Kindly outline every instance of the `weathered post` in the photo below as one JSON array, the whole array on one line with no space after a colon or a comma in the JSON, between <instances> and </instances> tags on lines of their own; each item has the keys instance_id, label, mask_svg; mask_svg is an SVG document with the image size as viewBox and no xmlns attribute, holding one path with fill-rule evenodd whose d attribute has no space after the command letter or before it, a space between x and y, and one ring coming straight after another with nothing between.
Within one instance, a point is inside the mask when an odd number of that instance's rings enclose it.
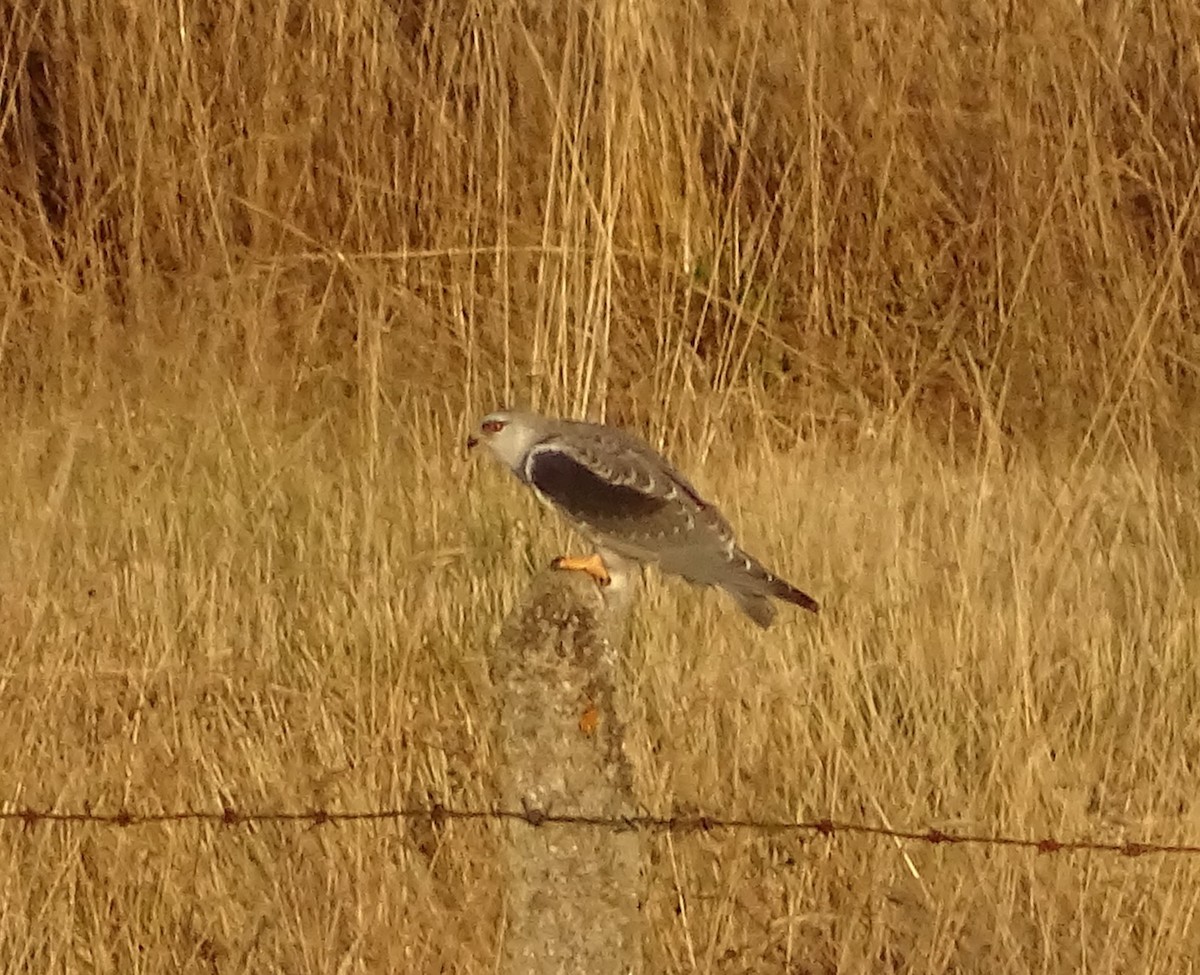
<instances>
[{"instance_id":1,"label":"weathered post","mask_svg":"<svg viewBox=\"0 0 1200 975\"><path fill-rule=\"evenodd\" d=\"M499 706L500 800L503 808L529 812L533 821L541 814L621 818L635 814L631 770L623 748L625 704L619 656L626 639L636 576L622 573L603 589L583 572L546 570L535 579L531 593L504 624L492 657L492 675ZM499 972L505 975L626 975L642 971L641 917L642 877L639 831L512 820L505 823L506 919Z\"/></svg>"}]
</instances>

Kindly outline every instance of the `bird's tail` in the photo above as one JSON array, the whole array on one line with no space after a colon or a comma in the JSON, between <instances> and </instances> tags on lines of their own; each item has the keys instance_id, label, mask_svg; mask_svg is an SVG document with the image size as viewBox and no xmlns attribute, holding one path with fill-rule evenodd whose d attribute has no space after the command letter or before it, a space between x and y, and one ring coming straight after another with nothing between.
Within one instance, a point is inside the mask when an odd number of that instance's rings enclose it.
<instances>
[{"instance_id":1,"label":"bird's tail","mask_svg":"<svg viewBox=\"0 0 1200 975\"><path fill-rule=\"evenodd\" d=\"M819 612L819 603L811 596L795 587L785 580L768 573L771 595L778 599L791 603L815 614Z\"/></svg>"},{"instance_id":2,"label":"bird's tail","mask_svg":"<svg viewBox=\"0 0 1200 975\"><path fill-rule=\"evenodd\" d=\"M819 612L819 605L815 599L774 574L752 559L746 559L750 563L747 574L737 580L724 583L723 587L736 601L743 612L762 628L768 628L777 614L770 599L776 598L793 604L814 613Z\"/></svg>"}]
</instances>

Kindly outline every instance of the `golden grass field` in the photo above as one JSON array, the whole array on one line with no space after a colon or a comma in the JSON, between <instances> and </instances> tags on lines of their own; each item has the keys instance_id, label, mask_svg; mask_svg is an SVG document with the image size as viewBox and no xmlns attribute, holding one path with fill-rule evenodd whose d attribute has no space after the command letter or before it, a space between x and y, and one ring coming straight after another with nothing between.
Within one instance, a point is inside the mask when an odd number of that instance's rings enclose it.
<instances>
[{"instance_id":1,"label":"golden grass field","mask_svg":"<svg viewBox=\"0 0 1200 975\"><path fill-rule=\"evenodd\" d=\"M6 810L363 809L432 802L487 807L494 770L488 644L536 570L574 540L505 475L461 450L470 420L501 402L624 422L663 446L738 526L747 545L824 604L819 619L783 607L776 627L760 633L722 597L649 575L637 611L628 669L638 707L629 726L638 793L646 812L837 820L1042 838L1200 843L1200 569L1196 197L1200 181L1200 12L1183 0L1012 5L1003 13L937 0L898 4L389 2L161 4L7 0L0 4L0 454L0 802ZM503 910L494 826L387 822L349 825L0 825L0 972L493 972ZM859 972L1183 972L1200 959L1200 859L949 846L887 840L710 833L648 838L647 971L842 975Z\"/></svg>"}]
</instances>

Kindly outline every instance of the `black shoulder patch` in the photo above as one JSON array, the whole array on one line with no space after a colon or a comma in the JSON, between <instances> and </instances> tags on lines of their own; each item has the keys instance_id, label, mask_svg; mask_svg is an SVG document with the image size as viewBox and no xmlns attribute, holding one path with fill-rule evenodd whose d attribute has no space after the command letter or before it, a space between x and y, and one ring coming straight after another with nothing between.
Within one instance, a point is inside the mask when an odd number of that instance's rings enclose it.
<instances>
[{"instance_id":1,"label":"black shoulder patch","mask_svg":"<svg viewBox=\"0 0 1200 975\"><path fill-rule=\"evenodd\" d=\"M587 522L602 522L611 518L644 517L657 513L666 504L664 500L629 486L614 484L606 480L568 454L555 450L534 451L527 462L526 473L530 483L539 491L574 517Z\"/></svg>"}]
</instances>

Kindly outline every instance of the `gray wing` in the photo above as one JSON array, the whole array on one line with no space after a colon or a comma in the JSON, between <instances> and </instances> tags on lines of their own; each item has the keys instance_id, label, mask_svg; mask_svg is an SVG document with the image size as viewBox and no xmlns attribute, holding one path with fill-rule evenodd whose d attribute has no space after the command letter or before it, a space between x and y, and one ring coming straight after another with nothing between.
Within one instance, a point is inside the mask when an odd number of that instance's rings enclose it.
<instances>
[{"instance_id":1,"label":"gray wing","mask_svg":"<svg viewBox=\"0 0 1200 975\"><path fill-rule=\"evenodd\" d=\"M732 594L743 610L762 626L768 626L775 614L767 596L785 599L815 611L816 601L777 577L738 547L732 528L717 508L700 496L696 489L648 444L621 431L593 424L571 423L534 447L526 458L522 476L543 499L557 507L600 543L618 554L641 561L656 561L662 569L700 585L720 585Z\"/></svg>"},{"instance_id":2,"label":"gray wing","mask_svg":"<svg viewBox=\"0 0 1200 975\"><path fill-rule=\"evenodd\" d=\"M560 432L536 445L527 456L523 471L525 479L543 498L621 554L644 560L659 560L681 546L721 548L733 543L732 529L717 510L712 506L650 446L622 432L591 424L568 424Z\"/></svg>"}]
</instances>

